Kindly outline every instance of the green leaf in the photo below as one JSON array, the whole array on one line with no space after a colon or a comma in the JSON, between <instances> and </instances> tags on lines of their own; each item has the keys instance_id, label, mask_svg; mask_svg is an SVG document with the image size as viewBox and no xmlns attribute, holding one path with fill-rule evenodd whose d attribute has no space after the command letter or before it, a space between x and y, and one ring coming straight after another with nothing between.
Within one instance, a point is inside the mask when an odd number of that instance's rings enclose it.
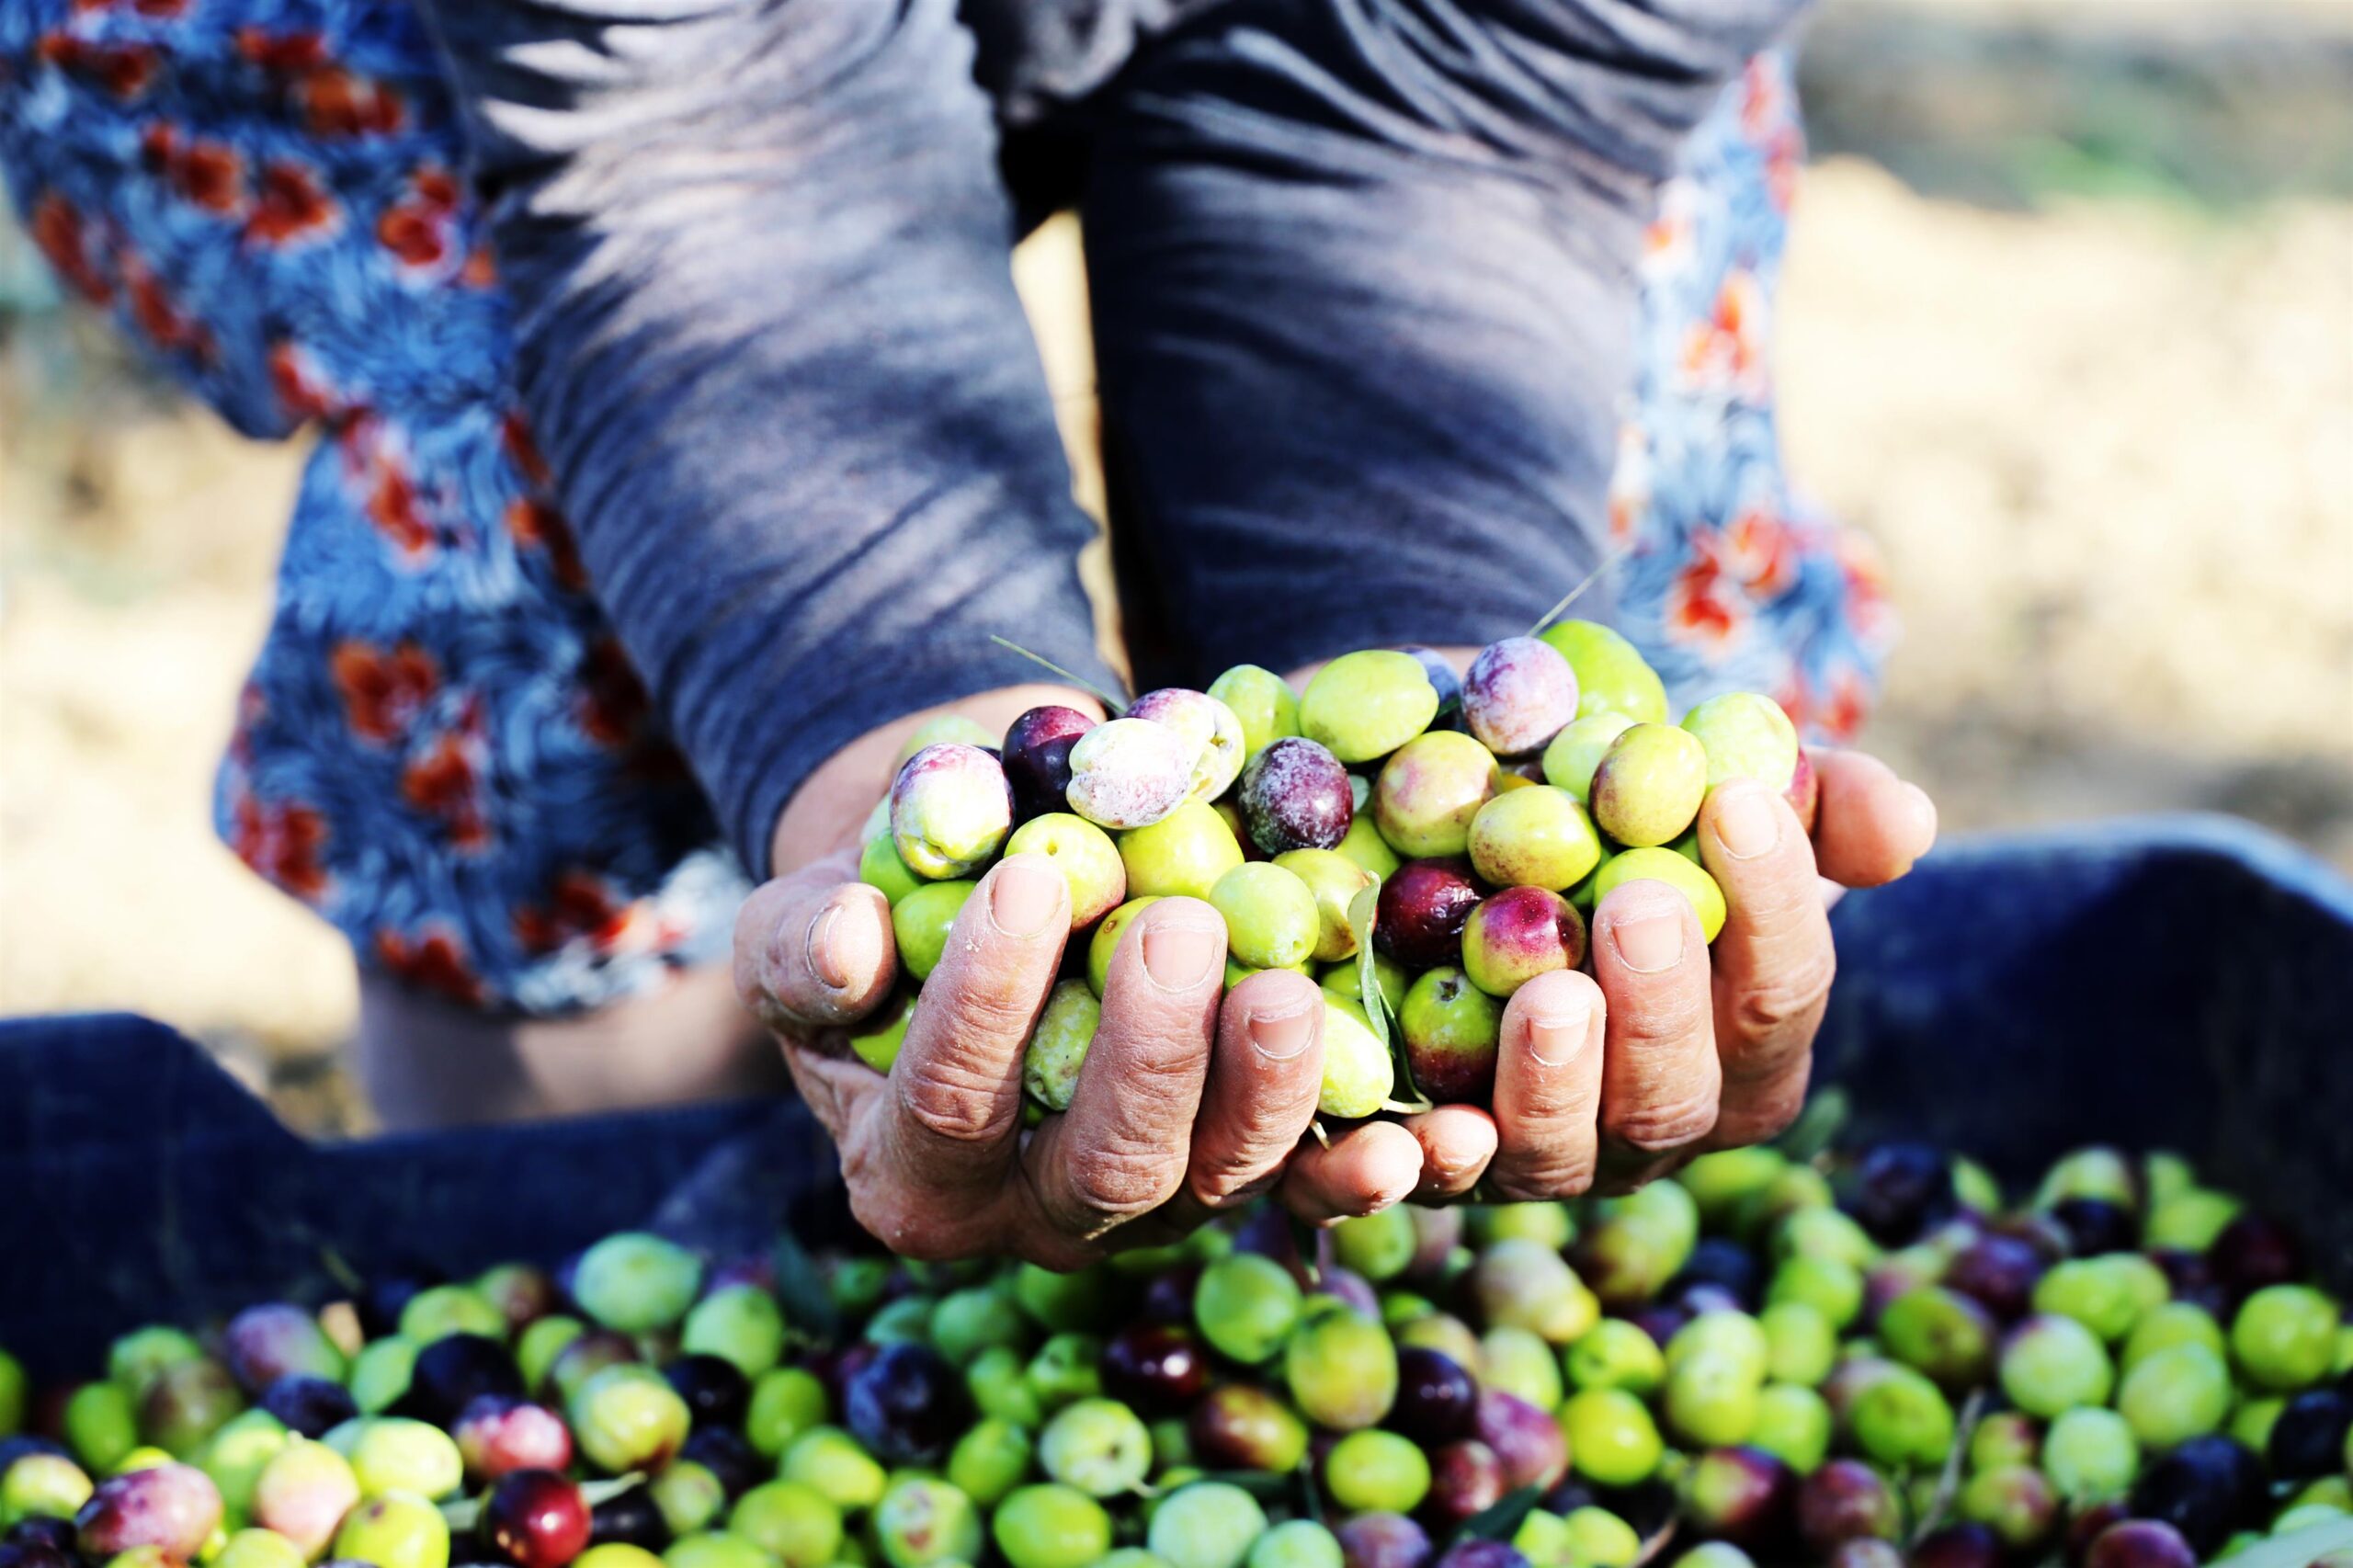
<instances>
[{"instance_id":1,"label":"green leaf","mask_svg":"<svg viewBox=\"0 0 2353 1568\"><path fill-rule=\"evenodd\" d=\"M1778 1141L1778 1147L1795 1164L1809 1163L1835 1143L1851 1116L1851 1101L1844 1089L1832 1085L1813 1093L1793 1123Z\"/></svg>"},{"instance_id":2,"label":"green leaf","mask_svg":"<svg viewBox=\"0 0 2353 1568\"><path fill-rule=\"evenodd\" d=\"M817 1263L789 1230L780 1232L771 1254L775 1294L789 1324L811 1333L823 1341L837 1341L843 1333L840 1315Z\"/></svg>"},{"instance_id":3,"label":"green leaf","mask_svg":"<svg viewBox=\"0 0 2353 1568\"><path fill-rule=\"evenodd\" d=\"M1359 1000L1374 1032L1385 1048L1393 1049L1387 1019L1387 1005L1379 986L1373 937L1381 879L1376 876L1351 898L1347 911L1348 923L1356 943Z\"/></svg>"},{"instance_id":4,"label":"green leaf","mask_svg":"<svg viewBox=\"0 0 2353 1568\"><path fill-rule=\"evenodd\" d=\"M2337 1519L2314 1525L2288 1536L2269 1539L2220 1562L2216 1568L2307 1568L2333 1551L2353 1548L2353 1519Z\"/></svg>"},{"instance_id":5,"label":"green leaf","mask_svg":"<svg viewBox=\"0 0 2353 1568\"><path fill-rule=\"evenodd\" d=\"M1033 662L1072 685L1091 694L1103 705L1108 714L1115 718L1122 715L1128 706L1127 700L1106 691L1093 683L1033 652L1004 637L992 634L990 642Z\"/></svg>"},{"instance_id":6,"label":"green leaf","mask_svg":"<svg viewBox=\"0 0 2353 1568\"><path fill-rule=\"evenodd\" d=\"M1468 1540L1509 1541L1541 1497L1541 1488L1531 1484L1517 1489L1464 1521L1449 1542L1449 1546Z\"/></svg>"},{"instance_id":7,"label":"green leaf","mask_svg":"<svg viewBox=\"0 0 2353 1568\"><path fill-rule=\"evenodd\" d=\"M1261 1502L1287 1502L1296 1483L1290 1472L1254 1471L1209 1472L1196 1479L1199 1482L1216 1482L1236 1486Z\"/></svg>"}]
</instances>

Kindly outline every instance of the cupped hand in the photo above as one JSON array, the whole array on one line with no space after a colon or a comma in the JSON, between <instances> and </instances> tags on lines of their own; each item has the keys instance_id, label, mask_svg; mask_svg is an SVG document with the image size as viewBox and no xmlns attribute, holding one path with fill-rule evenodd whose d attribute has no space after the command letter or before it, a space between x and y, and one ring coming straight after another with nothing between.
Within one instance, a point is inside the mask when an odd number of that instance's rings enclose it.
<instances>
[{"instance_id":1,"label":"cupped hand","mask_svg":"<svg viewBox=\"0 0 2353 1568\"><path fill-rule=\"evenodd\" d=\"M989 870L963 906L887 1076L847 1053L847 1031L889 995L896 968L888 906L877 890L856 882L847 854L821 860L757 889L738 917L734 972L744 1002L777 1034L801 1095L835 1140L857 1219L894 1252L923 1259L1011 1254L1057 1268L1073 1267L1110 1251L1171 1241L1275 1183L1310 1123L1321 1084L1323 1002L1313 982L1293 972L1262 972L1222 996L1226 934L1214 910L1194 899L1158 901L1124 931L1109 967L1100 1020L1068 1111L1023 1128L1021 1071L1025 1044L1057 976L1070 926L1069 890L1049 858L1016 855Z\"/></svg>"},{"instance_id":2,"label":"cupped hand","mask_svg":"<svg viewBox=\"0 0 2353 1568\"><path fill-rule=\"evenodd\" d=\"M1589 971L1546 973L1518 989L1506 1007L1492 1110L1449 1105L1406 1120L1417 1142L1416 1199L1437 1202L1471 1193L1499 1199L1536 1199L1630 1190L1703 1150L1759 1142L1786 1128L1802 1105L1836 962L1826 908L1836 889L1875 886L1903 875L1934 841L1937 813L1927 795L1865 754L1815 748L1807 753L1820 780L1819 817L1811 836L1782 796L1752 780L1733 780L1711 791L1699 818L1699 850L1729 905L1725 925L1711 949L1687 899L1660 881L1629 881L1603 899L1592 921Z\"/></svg>"}]
</instances>

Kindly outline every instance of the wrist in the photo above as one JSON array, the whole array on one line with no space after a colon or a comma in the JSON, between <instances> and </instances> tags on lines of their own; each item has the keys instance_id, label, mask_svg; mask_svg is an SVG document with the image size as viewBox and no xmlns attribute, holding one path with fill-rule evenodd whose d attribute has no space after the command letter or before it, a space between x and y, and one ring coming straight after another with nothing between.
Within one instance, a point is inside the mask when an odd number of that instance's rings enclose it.
<instances>
[{"instance_id":1,"label":"wrist","mask_svg":"<svg viewBox=\"0 0 2353 1568\"><path fill-rule=\"evenodd\" d=\"M771 835L770 876L782 877L829 853L858 846L861 825L894 779L902 748L915 730L931 721L949 716L964 716L999 736L1021 712L1044 704L1062 704L1099 718L1101 702L1084 691L1052 683L1034 683L995 688L898 717L873 728L840 748L811 772L780 812Z\"/></svg>"}]
</instances>

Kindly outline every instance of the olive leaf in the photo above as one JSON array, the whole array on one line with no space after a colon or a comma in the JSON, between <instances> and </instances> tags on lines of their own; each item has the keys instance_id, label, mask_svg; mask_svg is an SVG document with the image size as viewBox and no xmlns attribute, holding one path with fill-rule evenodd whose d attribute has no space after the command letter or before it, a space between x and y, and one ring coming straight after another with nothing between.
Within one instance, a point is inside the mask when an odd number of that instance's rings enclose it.
<instances>
[{"instance_id":1,"label":"olive leaf","mask_svg":"<svg viewBox=\"0 0 2353 1568\"><path fill-rule=\"evenodd\" d=\"M1216 1482L1235 1486L1262 1502L1284 1502L1296 1483L1292 1475L1287 1472L1255 1471L1211 1472L1199 1477L1189 1485L1203 1482Z\"/></svg>"},{"instance_id":2,"label":"olive leaf","mask_svg":"<svg viewBox=\"0 0 2353 1568\"><path fill-rule=\"evenodd\" d=\"M1520 1486L1465 1520L1449 1541L1449 1546L1467 1540L1509 1541L1540 1499L1541 1489L1534 1484Z\"/></svg>"},{"instance_id":3,"label":"olive leaf","mask_svg":"<svg viewBox=\"0 0 2353 1568\"><path fill-rule=\"evenodd\" d=\"M2215 1568L2308 1568L2334 1551L2353 1548L2353 1519L2336 1519L2321 1523L2283 1537L2274 1537L2258 1542L2218 1562Z\"/></svg>"},{"instance_id":4,"label":"olive leaf","mask_svg":"<svg viewBox=\"0 0 2353 1568\"><path fill-rule=\"evenodd\" d=\"M1073 672L1004 637L991 634L990 642L1038 665L1072 685L1089 693L1101 702L1109 715L1115 718L1122 715L1129 705L1128 699L1116 696Z\"/></svg>"},{"instance_id":5,"label":"olive leaf","mask_svg":"<svg viewBox=\"0 0 2353 1568\"><path fill-rule=\"evenodd\" d=\"M1347 911L1350 928L1356 941L1359 1000L1375 1034L1392 1057L1392 1083L1403 1082L1407 1094L1383 1098L1381 1108L1409 1116L1430 1110L1435 1105L1415 1085L1404 1046L1402 1020L1392 1028L1388 1002L1379 984L1373 935L1381 881L1377 875L1351 898Z\"/></svg>"},{"instance_id":6,"label":"olive leaf","mask_svg":"<svg viewBox=\"0 0 2353 1568\"><path fill-rule=\"evenodd\" d=\"M1381 879L1376 875L1349 902L1347 917L1356 944L1359 1000L1375 1034L1386 1049L1392 1046L1386 1001L1379 987L1373 936Z\"/></svg>"},{"instance_id":7,"label":"olive leaf","mask_svg":"<svg viewBox=\"0 0 2353 1568\"><path fill-rule=\"evenodd\" d=\"M1631 552L1633 546L1630 540L1615 547L1601 558L1587 576L1572 588L1528 630L1527 636L1536 637L1548 628L1596 584Z\"/></svg>"},{"instance_id":8,"label":"olive leaf","mask_svg":"<svg viewBox=\"0 0 2353 1568\"><path fill-rule=\"evenodd\" d=\"M1778 1146L1793 1164L1809 1164L1836 1142L1851 1115L1851 1100L1842 1088L1833 1085L1819 1089L1806 1103L1796 1119L1778 1141Z\"/></svg>"},{"instance_id":9,"label":"olive leaf","mask_svg":"<svg viewBox=\"0 0 2353 1568\"><path fill-rule=\"evenodd\" d=\"M799 1329L805 1329L828 1341L839 1339L842 1330L840 1314L815 1260L789 1229L779 1231L771 1254L774 1294L784 1310L787 1322Z\"/></svg>"}]
</instances>

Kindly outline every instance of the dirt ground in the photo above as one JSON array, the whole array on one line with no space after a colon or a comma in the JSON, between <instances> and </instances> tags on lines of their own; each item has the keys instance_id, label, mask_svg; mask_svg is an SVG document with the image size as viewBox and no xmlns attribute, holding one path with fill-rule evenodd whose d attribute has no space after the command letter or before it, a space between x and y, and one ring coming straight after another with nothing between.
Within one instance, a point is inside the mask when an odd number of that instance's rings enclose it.
<instances>
[{"instance_id":1,"label":"dirt ground","mask_svg":"<svg viewBox=\"0 0 2353 1568\"><path fill-rule=\"evenodd\" d=\"M2270 199L2227 210L2133 195L2002 210L1921 195L1870 162L1841 155L1816 166L1802 197L1779 331L1786 435L1799 481L1878 540L1908 629L1870 742L1935 792L1953 830L2204 805L2256 815L2353 869L2353 200ZM134 383L88 323L50 321L0 338L0 1012L131 1006L199 1033L307 1126L347 1126L352 1110L328 1062L350 1023L355 986L340 940L237 867L209 832L210 775L244 665L258 641L298 452L254 446ZM1084 353L1060 335L1047 347L1066 416L1085 429ZM1033 295L1069 299L1072 258L1050 244L1022 263Z\"/></svg>"}]
</instances>

